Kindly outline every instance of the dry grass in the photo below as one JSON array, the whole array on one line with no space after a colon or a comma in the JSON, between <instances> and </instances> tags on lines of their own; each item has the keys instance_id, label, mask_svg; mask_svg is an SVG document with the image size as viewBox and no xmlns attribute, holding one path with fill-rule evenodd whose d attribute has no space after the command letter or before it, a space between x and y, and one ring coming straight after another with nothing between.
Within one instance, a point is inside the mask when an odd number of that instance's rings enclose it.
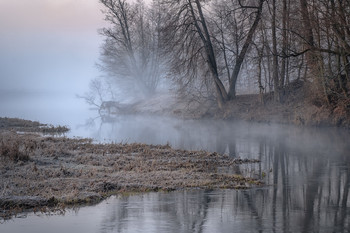
<instances>
[{"instance_id":1,"label":"dry grass","mask_svg":"<svg viewBox=\"0 0 350 233\"><path fill-rule=\"evenodd\" d=\"M98 201L109 195L126 192L165 191L187 188L203 188L207 189L228 188L247 188L262 184L259 180L248 178L228 172L235 170L242 163L259 162L246 160L234 159L224 155L202 151L189 151L172 149L168 144L163 146L139 144L95 144L89 139L71 139L63 137L44 137L34 134L21 134L11 131L0 131L1 153L0 160L0 218L8 215L11 209L21 210L45 207L49 204L54 207L75 204L89 203Z\"/></svg>"},{"instance_id":2,"label":"dry grass","mask_svg":"<svg viewBox=\"0 0 350 233\"><path fill-rule=\"evenodd\" d=\"M14 135L10 133L1 133L0 136L0 159L5 160L10 160L15 162L24 161L28 161L30 158L31 152L32 154L35 149L36 145L35 141L31 140L22 140L22 138Z\"/></svg>"},{"instance_id":3,"label":"dry grass","mask_svg":"<svg viewBox=\"0 0 350 233\"><path fill-rule=\"evenodd\" d=\"M14 118L0 117L0 130L11 130L23 132L36 132L46 134L62 134L70 130L67 126L55 126L46 124L42 124L36 121L22 120L24 119Z\"/></svg>"}]
</instances>

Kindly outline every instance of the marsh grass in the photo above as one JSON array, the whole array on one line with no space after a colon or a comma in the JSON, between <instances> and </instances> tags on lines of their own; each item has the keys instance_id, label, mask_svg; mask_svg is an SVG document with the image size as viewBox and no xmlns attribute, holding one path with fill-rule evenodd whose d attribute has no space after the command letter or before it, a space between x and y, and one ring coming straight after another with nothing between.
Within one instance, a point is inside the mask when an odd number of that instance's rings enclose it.
<instances>
[{"instance_id":1,"label":"marsh grass","mask_svg":"<svg viewBox=\"0 0 350 233\"><path fill-rule=\"evenodd\" d=\"M17 118L14 118L0 117L0 130L13 130L21 132L34 132L46 134L62 134L68 132L70 129L66 126L56 126L45 124L40 123L36 121L25 120Z\"/></svg>"},{"instance_id":2,"label":"marsh grass","mask_svg":"<svg viewBox=\"0 0 350 233\"><path fill-rule=\"evenodd\" d=\"M0 157L6 159L8 159L15 162L24 161L28 161L30 158L30 154L34 148L34 143L33 145L29 144L32 142L24 142L15 137L8 137L1 135L0 138Z\"/></svg>"},{"instance_id":3,"label":"marsh grass","mask_svg":"<svg viewBox=\"0 0 350 233\"><path fill-rule=\"evenodd\" d=\"M231 171L242 164L260 162L256 160L247 160L235 159L225 155L203 151L196 151L176 150L167 145L126 144L122 143L100 144L95 143L90 139L72 139L64 137L47 136L31 133L19 133L9 130L0 130L0 222L2 213L11 213L11 209L41 208L48 206L61 209L60 205L79 205L96 202L110 195L131 192L169 191L186 188L194 188L215 189L226 188L243 189L261 185L261 181L252 178L236 175Z\"/></svg>"}]
</instances>

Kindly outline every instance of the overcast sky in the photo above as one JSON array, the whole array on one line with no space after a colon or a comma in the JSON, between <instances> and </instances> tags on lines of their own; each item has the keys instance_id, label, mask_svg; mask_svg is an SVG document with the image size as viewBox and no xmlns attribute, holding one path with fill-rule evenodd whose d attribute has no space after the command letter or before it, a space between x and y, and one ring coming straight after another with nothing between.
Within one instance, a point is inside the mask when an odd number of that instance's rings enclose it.
<instances>
[{"instance_id":1,"label":"overcast sky","mask_svg":"<svg viewBox=\"0 0 350 233\"><path fill-rule=\"evenodd\" d=\"M96 31L104 25L103 16L100 11L101 7L97 0L0 0L0 90L22 90L67 92L80 94L87 91L89 80L98 76L98 72L94 65L98 60L99 49L102 39Z\"/></svg>"}]
</instances>

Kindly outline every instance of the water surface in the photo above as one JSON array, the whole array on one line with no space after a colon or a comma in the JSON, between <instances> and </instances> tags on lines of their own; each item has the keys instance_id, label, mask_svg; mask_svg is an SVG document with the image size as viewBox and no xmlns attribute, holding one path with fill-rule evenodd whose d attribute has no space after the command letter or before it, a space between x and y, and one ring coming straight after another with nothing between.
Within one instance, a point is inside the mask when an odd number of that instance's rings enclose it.
<instances>
[{"instance_id":1,"label":"water surface","mask_svg":"<svg viewBox=\"0 0 350 233\"><path fill-rule=\"evenodd\" d=\"M112 141L117 142L135 142L157 144L170 143L173 147L194 150L202 149L227 154L233 157L259 159L262 163L242 166L231 171L262 179L267 183L265 187L242 191L230 190L184 190L168 193L151 193L111 198L95 206L83 207L74 211L67 211L64 216L49 216L30 214L24 218L16 218L0 225L0 232L48 232L83 232L103 233L108 232L350 232L350 203L349 198L350 176L350 153L349 132L338 129L321 129L251 123L208 120L195 121L149 116L122 116L112 119L101 119L97 112L73 105L36 105L35 112L30 112L31 107L21 108L15 104L0 104L1 115L27 117L49 123L68 124L72 130L68 136L80 136L93 138L98 142Z\"/></svg>"}]
</instances>

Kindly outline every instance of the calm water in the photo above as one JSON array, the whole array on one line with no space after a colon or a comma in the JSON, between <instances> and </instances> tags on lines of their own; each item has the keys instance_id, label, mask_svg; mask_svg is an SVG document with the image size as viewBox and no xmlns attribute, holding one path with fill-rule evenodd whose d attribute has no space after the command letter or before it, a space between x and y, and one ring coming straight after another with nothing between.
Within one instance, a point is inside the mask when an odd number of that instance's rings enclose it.
<instances>
[{"instance_id":1,"label":"calm water","mask_svg":"<svg viewBox=\"0 0 350 233\"><path fill-rule=\"evenodd\" d=\"M158 144L170 143L173 147L188 149L203 149L228 154L233 157L261 159L261 164L244 165L233 172L262 179L267 183L266 187L244 191L228 190L185 190L169 193L150 193L126 197L113 197L95 206L83 207L79 209L67 211L64 216L39 216L31 214L0 224L0 232L92 232L96 233L113 232L350 232L350 199L349 195L350 181L350 136L347 131L332 129L310 129L284 126L237 122L213 121L187 121L156 117L124 116L108 121L102 121L97 112L89 110L73 97L70 101L57 97L61 104L56 104L38 97L32 97L32 106L25 100L0 100L0 116L16 116L48 123L69 125L72 130L68 135L90 137L98 141L135 142Z\"/></svg>"}]
</instances>

